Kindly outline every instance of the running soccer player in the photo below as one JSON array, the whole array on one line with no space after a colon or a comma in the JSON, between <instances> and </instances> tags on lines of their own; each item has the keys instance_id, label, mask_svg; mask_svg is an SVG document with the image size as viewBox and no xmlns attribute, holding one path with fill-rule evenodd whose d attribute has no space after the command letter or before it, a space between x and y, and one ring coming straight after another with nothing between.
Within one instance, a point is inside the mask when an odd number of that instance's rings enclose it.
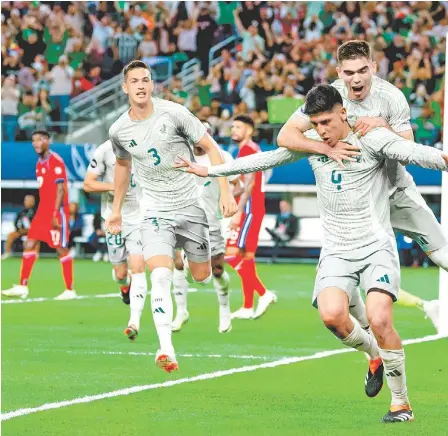
<instances>
[{"instance_id":1,"label":"running soccer player","mask_svg":"<svg viewBox=\"0 0 448 436\"><path fill-rule=\"evenodd\" d=\"M205 179L197 176L196 180L200 194L200 204L205 210L209 226L212 270L214 287L217 293L219 305L219 333L228 333L232 330L229 296L230 277L224 268L225 241L222 232L221 220L222 216L219 210L219 186L215 178ZM176 316L173 322L172 331L179 331L189 318L189 314L187 310L187 304L188 282L185 275L181 253L177 251L175 261L175 268L173 272L173 292L177 308ZM211 166L209 157L201 147L194 145L194 160L204 166ZM234 187L232 193L235 198L242 194L243 188L239 176L233 176L228 179ZM233 160L231 154L221 149L225 163ZM208 134L212 133L208 123L204 123Z\"/></svg>"},{"instance_id":2,"label":"running soccer player","mask_svg":"<svg viewBox=\"0 0 448 436\"><path fill-rule=\"evenodd\" d=\"M338 70L339 79L332 84L341 94L346 109L349 123L360 134L364 134L374 127L384 127L393 131L405 139L413 140L413 133L410 121L410 108L402 92L392 84L375 76L376 64L373 60L370 45L364 41L353 40L342 44L337 51ZM389 181L391 227L416 241L435 264L448 271L448 241L441 226L421 195L411 176L400 162L386 159ZM309 118L300 107L290 118L280 131L277 140L278 145L295 151L322 154L341 163L343 159L351 159L355 151L352 146L339 142L333 148L325 143L306 138L303 133L312 128ZM398 303L408 307L417 307L423 310L437 328L438 325L438 301L424 301L404 291L400 291ZM355 301L351 302L351 314L361 322L365 324L365 315L364 304L361 297L353 294Z\"/></svg>"},{"instance_id":3,"label":"running soccer player","mask_svg":"<svg viewBox=\"0 0 448 436\"><path fill-rule=\"evenodd\" d=\"M113 266L112 275L113 280L119 284L123 303L130 305L130 319L124 333L132 341L137 337L140 326L140 321L147 294L147 284L140 232L140 226L141 222L139 200L137 194L137 185L132 174L131 176L129 188L124 200L122 212L123 216L122 232L116 235L106 233L106 241L108 249L109 259ZM110 141L106 141L96 149L85 176L84 185L84 191L101 193L101 217L106 221L112 210L114 185L113 181L116 158ZM129 276L128 267L131 273Z\"/></svg>"},{"instance_id":4,"label":"running soccer player","mask_svg":"<svg viewBox=\"0 0 448 436\"><path fill-rule=\"evenodd\" d=\"M123 70L124 79L123 90L129 97L130 107L110 128L109 135L117 159L114 173L115 187L112 213L106 221L106 229L112 234L120 233L122 225L121 209L129 186L131 173L131 158L136 181L142 190L141 210L143 215L141 230L144 257L151 274L151 304L154 321L161 346L156 355L156 365L168 372L178 369L172 338L173 307L171 297L172 270L175 248L184 248L193 279L200 283L208 283L212 278L208 224L205 213L198 203L199 197L195 177L191 174L175 171L173 165L177 155L191 158L195 143L206 151L214 165L224 162L217 143L207 134L203 124L181 105L152 97L154 83L151 78L151 69L142 61L132 61ZM228 181L221 177L218 181L220 188L220 207L224 216L232 216L236 211L236 204L231 194Z\"/></svg>"},{"instance_id":5,"label":"running soccer player","mask_svg":"<svg viewBox=\"0 0 448 436\"><path fill-rule=\"evenodd\" d=\"M55 298L59 300L70 300L78 297L73 287L73 260L68 250L69 228L69 214L67 180L65 164L60 156L50 150L50 135L47 131L39 130L32 133L32 146L39 157L36 167L36 174L39 187L39 195L40 199L37 211L31 223L28 233L28 237L25 244L20 275L20 284L2 292L4 296L25 298L29 295L28 283L34 264L37 259L40 247L40 242L44 242L57 251L61 265L66 290Z\"/></svg>"},{"instance_id":6,"label":"running soccer player","mask_svg":"<svg viewBox=\"0 0 448 436\"><path fill-rule=\"evenodd\" d=\"M265 201L263 176L262 172L244 175L244 192L238 200L238 211L231 220L231 229L227 243L225 260L241 277L244 301L242 307L232 314L232 318L245 319L252 319L261 317L266 311L271 303L275 303L277 299L276 294L266 289L256 273L255 255L258 245L259 235L265 212ZM252 139L255 127L252 119L245 115L240 115L234 119L231 132L231 138L238 144L239 150L237 158L252 155L261 151L259 147ZM255 291L260 295L257 308L254 312L254 295Z\"/></svg>"},{"instance_id":7,"label":"running soccer player","mask_svg":"<svg viewBox=\"0 0 448 436\"><path fill-rule=\"evenodd\" d=\"M340 93L330 85L319 85L308 92L304 112L309 116L315 130L307 131L307 136L317 140L324 140L330 147L341 141L357 146L361 152L355 161L350 161L343 170L337 162L320 155L311 155L309 159L316 178L317 196L324 229L324 238L313 295L313 303L318 309L322 320L327 328L346 345L369 354L371 361L366 379L366 394L371 397L376 396L382 387L384 369L392 397L390 409L383 419L385 423L411 421L414 417L407 393L404 352L400 337L393 326L392 305L398 296L400 277L400 268L395 240L390 222L387 170L385 164L387 158L428 168L448 170L448 156L436 149L418 145L397 135L386 128L377 128L360 137L351 130ZM200 176L219 176L263 170L300 159L303 155L283 148L278 150L238 159L232 163L209 168L205 168L181 158L176 166ZM349 303L351 295L356 292L361 282L367 292L366 306L369 323L374 337L362 329L358 322L353 322L349 315Z\"/></svg>"}]
</instances>

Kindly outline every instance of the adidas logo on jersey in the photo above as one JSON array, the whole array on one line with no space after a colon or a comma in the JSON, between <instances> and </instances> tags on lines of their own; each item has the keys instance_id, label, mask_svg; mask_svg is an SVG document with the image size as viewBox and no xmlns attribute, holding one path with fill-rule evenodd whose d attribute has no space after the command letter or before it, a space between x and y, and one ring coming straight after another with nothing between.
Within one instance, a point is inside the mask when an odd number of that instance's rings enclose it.
<instances>
[{"instance_id":1,"label":"adidas logo on jersey","mask_svg":"<svg viewBox=\"0 0 448 436\"><path fill-rule=\"evenodd\" d=\"M135 140L131 140L129 147L133 147L137 146L137 144Z\"/></svg>"},{"instance_id":2,"label":"adidas logo on jersey","mask_svg":"<svg viewBox=\"0 0 448 436\"><path fill-rule=\"evenodd\" d=\"M390 284L390 280L389 279L388 274L385 274L385 275L378 279L377 282L386 283Z\"/></svg>"}]
</instances>

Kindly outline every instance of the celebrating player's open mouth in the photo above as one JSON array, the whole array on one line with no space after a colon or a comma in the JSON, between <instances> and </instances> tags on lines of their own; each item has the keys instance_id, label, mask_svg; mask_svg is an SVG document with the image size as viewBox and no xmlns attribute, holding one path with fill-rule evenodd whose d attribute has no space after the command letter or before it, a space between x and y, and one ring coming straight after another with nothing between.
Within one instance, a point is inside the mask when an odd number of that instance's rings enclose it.
<instances>
[{"instance_id":1,"label":"celebrating player's open mouth","mask_svg":"<svg viewBox=\"0 0 448 436\"><path fill-rule=\"evenodd\" d=\"M360 85L356 85L358 86L352 86L352 91L355 96L360 97L362 95L364 88L364 86Z\"/></svg>"}]
</instances>

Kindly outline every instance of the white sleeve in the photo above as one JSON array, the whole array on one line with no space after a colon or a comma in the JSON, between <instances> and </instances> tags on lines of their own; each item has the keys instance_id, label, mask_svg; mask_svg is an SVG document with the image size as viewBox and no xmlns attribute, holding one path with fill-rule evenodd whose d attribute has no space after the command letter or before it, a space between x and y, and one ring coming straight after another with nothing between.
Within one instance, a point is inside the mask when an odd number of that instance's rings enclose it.
<instances>
[{"instance_id":1,"label":"white sleeve","mask_svg":"<svg viewBox=\"0 0 448 436\"><path fill-rule=\"evenodd\" d=\"M365 136L365 140L368 141L368 146L376 156L386 157L393 160L406 164L414 164L425 168L442 170L446 171L448 169L445 161L442 156L443 152L433 147L425 146L403 138L397 134L385 128L379 128L371 131Z\"/></svg>"},{"instance_id":2,"label":"white sleeve","mask_svg":"<svg viewBox=\"0 0 448 436\"><path fill-rule=\"evenodd\" d=\"M102 143L95 151L93 157L90 162L88 168L88 170L97 175L100 176L104 175L106 168L104 148L105 143Z\"/></svg>"},{"instance_id":3,"label":"white sleeve","mask_svg":"<svg viewBox=\"0 0 448 436\"><path fill-rule=\"evenodd\" d=\"M203 138L206 133L206 128L198 118L192 114L189 110L182 106L178 104L180 110L175 113L176 124L180 134L193 143L196 144Z\"/></svg>"},{"instance_id":4,"label":"white sleeve","mask_svg":"<svg viewBox=\"0 0 448 436\"><path fill-rule=\"evenodd\" d=\"M408 103L404 95L400 90L396 89L397 90L393 94L389 100L389 104L390 116L388 120L386 120L395 133L399 133L410 130L412 130L410 119L410 108Z\"/></svg>"},{"instance_id":5,"label":"white sleeve","mask_svg":"<svg viewBox=\"0 0 448 436\"><path fill-rule=\"evenodd\" d=\"M131 155L120 143L115 132L115 131L113 124L109 131L109 138L112 144L112 148L117 159L124 160L131 160Z\"/></svg>"},{"instance_id":6,"label":"white sleeve","mask_svg":"<svg viewBox=\"0 0 448 436\"><path fill-rule=\"evenodd\" d=\"M234 159L230 153L224 150L221 150L224 160L224 163L229 163L234 161ZM228 177L228 180L231 182L235 180L239 179L240 175L235 174Z\"/></svg>"}]
</instances>

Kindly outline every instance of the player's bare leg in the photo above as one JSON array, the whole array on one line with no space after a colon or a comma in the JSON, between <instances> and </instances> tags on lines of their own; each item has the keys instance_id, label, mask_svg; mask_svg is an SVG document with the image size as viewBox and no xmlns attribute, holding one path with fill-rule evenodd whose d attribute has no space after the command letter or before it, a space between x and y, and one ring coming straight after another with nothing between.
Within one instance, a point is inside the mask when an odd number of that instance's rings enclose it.
<instances>
[{"instance_id":1,"label":"player's bare leg","mask_svg":"<svg viewBox=\"0 0 448 436\"><path fill-rule=\"evenodd\" d=\"M112 274L112 278L115 282L119 284L121 297L124 304L129 305L130 303L130 294L129 294L131 283L131 279L128 268L128 262L124 262L122 263L113 265Z\"/></svg>"},{"instance_id":2,"label":"player's bare leg","mask_svg":"<svg viewBox=\"0 0 448 436\"><path fill-rule=\"evenodd\" d=\"M167 372L171 372L178 369L178 364L176 360L174 348L172 342L172 330L173 306L171 296L171 287L174 263L171 257L164 255L155 255L146 260L146 264L151 274L151 307L154 321L160 344L160 348L156 355L155 361L157 366Z\"/></svg>"},{"instance_id":3,"label":"player's bare leg","mask_svg":"<svg viewBox=\"0 0 448 436\"><path fill-rule=\"evenodd\" d=\"M40 247L40 242L36 240L30 240L30 239L25 242L20 273L20 285L13 285L13 287L7 290L2 291L2 294L8 297L16 297L25 298L29 295L28 283L35 261L37 260Z\"/></svg>"},{"instance_id":4,"label":"player's bare leg","mask_svg":"<svg viewBox=\"0 0 448 436\"><path fill-rule=\"evenodd\" d=\"M189 318L189 314L187 310L187 304L188 282L185 274L182 256L182 251L177 250L175 254L173 277L173 292L176 305L176 316L172 324L172 331L177 332L181 330L183 324L187 323Z\"/></svg>"},{"instance_id":5,"label":"player's bare leg","mask_svg":"<svg viewBox=\"0 0 448 436\"><path fill-rule=\"evenodd\" d=\"M221 333L230 332L232 328L230 307L229 300L229 291L230 279L228 274L224 269L224 254L220 254L212 257L211 261L214 287L217 293L219 305L219 326L218 331Z\"/></svg>"},{"instance_id":6,"label":"player's bare leg","mask_svg":"<svg viewBox=\"0 0 448 436\"><path fill-rule=\"evenodd\" d=\"M20 229L10 233L7 238L5 245L5 251L4 253L1 257L2 261L12 256L12 246L15 241L19 238L26 234L26 230L24 229Z\"/></svg>"},{"instance_id":7,"label":"player's bare leg","mask_svg":"<svg viewBox=\"0 0 448 436\"><path fill-rule=\"evenodd\" d=\"M390 410L383 418L383 422L395 422L412 421L414 418L408 397L406 384L405 363L405 355L400 336L394 328L393 323L392 306L393 302L391 296L385 293L380 289L370 289L367 295L366 306L368 319L373 333L377 339L380 355L383 360L387 382L392 394L392 400Z\"/></svg>"},{"instance_id":8,"label":"player's bare leg","mask_svg":"<svg viewBox=\"0 0 448 436\"><path fill-rule=\"evenodd\" d=\"M377 395L381 389L383 384L383 368L376 339L373 335L368 334L364 329L362 329L358 322L349 316L349 304L348 295L341 289L334 287L330 287L323 290L318 296L317 300L319 312L324 325L345 345L368 354L370 358L370 362L365 384L365 392L369 397L373 397Z\"/></svg>"},{"instance_id":9,"label":"player's bare leg","mask_svg":"<svg viewBox=\"0 0 448 436\"><path fill-rule=\"evenodd\" d=\"M57 300L71 300L76 298L77 296L76 292L73 288L74 283L73 276L73 259L68 248L57 248L56 250L58 254L61 265L64 282L66 288L64 292L55 298Z\"/></svg>"},{"instance_id":10,"label":"player's bare leg","mask_svg":"<svg viewBox=\"0 0 448 436\"><path fill-rule=\"evenodd\" d=\"M134 340L137 337L140 326L140 321L147 295L147 283L145 271L145 264L143 255L131 254L130 253L128 261L131 272L131 281L129 293L130 301L130 317L127 328L125 330L125 334L130 340Z\"/></svg>"}]
</instances>

